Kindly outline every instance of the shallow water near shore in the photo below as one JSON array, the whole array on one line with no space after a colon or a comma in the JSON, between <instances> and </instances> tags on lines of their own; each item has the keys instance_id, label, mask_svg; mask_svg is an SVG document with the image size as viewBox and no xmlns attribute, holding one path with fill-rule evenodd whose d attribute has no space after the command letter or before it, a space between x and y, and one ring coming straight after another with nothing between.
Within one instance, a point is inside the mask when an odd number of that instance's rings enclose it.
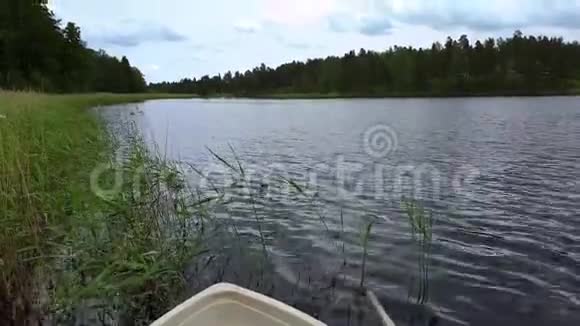
<instances>
[{"instance_id":1,"label":"shallow water near shore","mask_svg":"<svg viewBox=\"0 0 580 326\"><path fill-rule=\"evenodd\" d=\"M270 294L317 317L331 325L372 325L378 321L358 294L362 256L361 233L370 220L375 221L369 239L365 283L377 295L393 319L400 325L487 325L491 324L576 325L580 322L580 97L550 97L538 98L287 100L160 100L98 109L114 133L122 137L127 121L135 124L150 146L168 159L190 164L210 178L203 179L190 170L190 183L206 190L232 182L210 150L235 163L232 147L243 165L248 181L247 187L229 193L227 208L217 209L215 214L234 222L242 239L258 238L257 215L268 252L267 276L255 277L257 260L240 254L232 240L217 260L223 267L220 273L191 285L198 288L223 279ZM401 205L402 198L415 198L433 213L432 241L428 255L419 250ZM289 186L280 180L290 180L300 187ZM254 195L249 203L246 188Z\"/></svg>"}]
</instances>

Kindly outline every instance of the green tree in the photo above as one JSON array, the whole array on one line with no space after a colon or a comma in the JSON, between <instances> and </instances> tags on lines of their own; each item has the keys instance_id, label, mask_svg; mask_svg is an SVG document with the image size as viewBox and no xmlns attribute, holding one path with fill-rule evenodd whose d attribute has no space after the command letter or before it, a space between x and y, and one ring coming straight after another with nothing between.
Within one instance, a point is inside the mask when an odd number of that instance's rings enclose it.
<instances>
[{"instance_id":1,"label":"green tree","mask_svg":"<svg viewBox=\"0 0 580 326\"><path fill-rule=\"evenodd\" d=\"M205 76L200 79L186 79L179 82L152 84L150 88L157 91L190 92L208 95L225 91L236 94L251 95L278 93L324 93L339 92L344 94L375 95L398 93L408 94L417 93L447 95L476 94L484 93L495 94L536 94L544 92L566 92L580 84L580 46L578 42L566 43L561 37L527 36L517 30L511 38L478 40L472 43L465 34L455 40L449 37L443 45L437 41L428 49L395 46L383 52L376 52L363 49L349 52L340 57L333 56L322 59L310 59L305 62L295 61L281 65L274 69L263 64L245 72L226 73L223 78L219 75L213 77Z\"/></svg>"},{"instance_id":2,"label":"green tree","mask_svg":"<svg viewBox=\"0 0 580 326\"><path fill-rule=\"evenodd\" d=\"M60 23L46 6L47 2L38 0L0 0L0 87L12 89L30 89L59 92L92 91L143 91L146 85L141 74L135 68L122 64L117 60L102 53L97 53L87 48L81 37L81 31L73 22L69 23L61 30ZM114 81L122 75L125 82Z\"/></svg>"}]
</instances>

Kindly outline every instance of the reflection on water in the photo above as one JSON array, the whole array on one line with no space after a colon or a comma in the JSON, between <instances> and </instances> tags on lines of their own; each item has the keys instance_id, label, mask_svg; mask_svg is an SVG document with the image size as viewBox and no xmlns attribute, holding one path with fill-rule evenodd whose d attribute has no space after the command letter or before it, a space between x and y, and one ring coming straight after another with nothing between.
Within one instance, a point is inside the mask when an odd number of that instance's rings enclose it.
<instances>
[{"instance_id":1,"label":"reflection on water","mask_svg":"<svg viewBox=\"0 0 580 326\"><path fill-rule=\"evenodd\" d=\"M114 132L122 136L121 122L134 121L147 140L168 158L184 162L192 183L207 190L233 185L232 171L207 150L206 146L229 162L237 162L229 147L234 147L247 175L245 187L230 187L228 204L215 211L226 219L234 221L240 238L228 240L230 252L208 258L223 268L192 285L202 287L219 280L230 280L281 299L333 325L372 325L378 322L359 293L362 259L366 242L365 284L376 294L398 324L481 325L491 324L576 325L580 322L580 146L580 102L578 98L532 98L274 101L264 100L191 100L151 101L143 104L101 109ZM431 236L415 232L401 201L403 197L418 198L432 214ZM241 239L268 245L268 263L241 251L236 242ZM370 219L376 220L368 237L361 237Z\"/></svg>"}]
</instances>

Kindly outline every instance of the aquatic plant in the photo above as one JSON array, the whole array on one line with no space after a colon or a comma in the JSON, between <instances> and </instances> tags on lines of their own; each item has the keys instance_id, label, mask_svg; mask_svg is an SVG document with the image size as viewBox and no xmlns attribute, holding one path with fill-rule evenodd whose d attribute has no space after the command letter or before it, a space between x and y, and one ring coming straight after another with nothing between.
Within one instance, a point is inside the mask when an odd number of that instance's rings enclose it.
<instances>
[{"instance_id":1,"label":"aquatic plant","mask_svg":"<svg viewBox=\"0 0 580 326\"><path fill-rule=\"evenodd\" d=\"M365 284L366 268L366 264L368 252L369 241L371 234L373 226L377 220L373 215L372 220L365 223L362 231L361 232L361 246L363 251L362 255L361 264L360 283L359 286L361 290L363 289Z\"/></svg>"},{"instance_id":2,"label":"aquatic plant","mask_svg":"<svg viewBox=\"0 0 580 326\"><path fill-rule=\"evenodd\" d=\"M417 200L403 199L402 205L410 227L412 238L417 247L418 282L418 287L415 294L417 304L423 304L428 301L429 291L430 265L430 258L432 238L433 218L432 213L427 211ZM416 290L411 287L410 294ZM415 282L411 282L413 285Z\"/></svg>"}]
</instances>

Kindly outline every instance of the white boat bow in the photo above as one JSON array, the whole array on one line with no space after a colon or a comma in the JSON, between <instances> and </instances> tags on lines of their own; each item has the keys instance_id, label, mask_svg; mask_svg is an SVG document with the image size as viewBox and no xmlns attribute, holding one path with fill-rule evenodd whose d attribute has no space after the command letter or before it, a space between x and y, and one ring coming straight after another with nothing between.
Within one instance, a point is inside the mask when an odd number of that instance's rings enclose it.
<instances>
[{"instance_id":1,"label":"white boat bow","mask_svg":"<svg viewBox=\"0 0 580 326\"><path fill-rule=\"evenodd\" d=\"M155 322L150 326L220 326L224 325L233 326L324 326L327 325L302 312L281 302L255 292L227 283L220 283L205 290L181 304Z\"/></svg>"}]
</instances>

